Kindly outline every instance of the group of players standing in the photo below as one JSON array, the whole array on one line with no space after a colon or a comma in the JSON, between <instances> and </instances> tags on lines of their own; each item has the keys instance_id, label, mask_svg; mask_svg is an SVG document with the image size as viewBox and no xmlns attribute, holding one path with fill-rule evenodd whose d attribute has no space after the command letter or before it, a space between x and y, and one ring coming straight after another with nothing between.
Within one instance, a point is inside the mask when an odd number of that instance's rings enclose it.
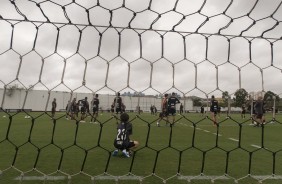
<instances>
[{"instance_id":1,"label":"group of players standing","mask_svg":"<svg viewBox=\"0 0 282 184\"><path fill-rule=\"evenodd\" d=\"M90 107L87 96L83 99L76 101L76 98L73 98L73 100L71 102L69 101L66 108L66 118L69 119L69 116L71 120L79 118L78 114L81 113L80 122L85 122L85 119L89 113L91 116L91 123L94 119L94 123L95 122L98 115L99 105L98 93L97 95L96 93L91 102L92 110L92 115L90 112Z\"/></svg>"},{"instance_id":2,"label":"group of players standing","mask_svg":"<svg viewBox=\"0 0 282 184\"><path fill-rule=\"evenodd\" d=\"M92 110L92 115L90 111L90 107L87 96L81 100L76 101L76 98L73 98L72 102L69 101L66 108L66 119L75 119L79 118L78 114L81 113L80 122L85 122L85 118L89 115L91 116L91 122L95 122L97 118L98 114L100 101L96 93L91 102ZM163 120L167 123L166 124L174 125L175 121L176 109L176 105L180 103L180 100L177 98L175 93L173 92L170 97L168 94L164 94L161 104L161 111L159 114L159 118L157 121L157 126L160 127L160 121ZM125 106L122 101L122 99L119 92L118 92L111 106L111 111L113 115L114 111L117 114L121 114L125 112ZM216 117L218 113L219 108L217 100L212 95L210 110L212 114L212 119L215 126L217 123L217 119ZM55 97L52 103L52 118L54 118L55 113L57 104ZM180 110L180 115L183 111L183 106L181 103Z\"/></svg>"},{"instance_id":3,"label":"group of players standing","mask_svg":"<svg viewBox=\"0 0 282 184\"><path fill-rule=\"evenodd\" d=\"M256 101L253 101L253 103L250 102L248 109L251 115L252 123L255 127L258 127L265 123L265 107L264 109L265 104L263 100L262 96L259 96ZM218 101L212 95L210 110L212 114L212 118L214 125L218 125L217 120L217 115L219 111L220 113L220 108L218 105ZM242 106L241 114L241 118L244 119L245 119L246 115L246 107L244 103Z\"/></svg>"},{"instance_id":4,"label":"group of players standing","mask_svg":"<svg viewBox=\"0 0 282 184\"><path fill-rule=\"evenodd\" d=\"M250 103L249 101L248 110L250 113L252 121L252 124L256 127L262 126L262 123L263 125L266 121L265 116L266 109L265 111L265 102L263 100L262 96L260 96L256 99L258 100L252 100ZM244 120L246 112L246 107L244 103L242 106L241 116Z\"/></svg>"},{"instance_id":5,"label":"group of players standing","mask_svg":"<svg viewBox=\"0 0 282 184\"><path fill-rule=\"evenodd\" d=\"M81 113L80 122L85 122L85 118L89 115L91 116L91 122L95 122L97 118L98 114L100 101L99 102L98 94L95 95L90 103L92 108L92 114L90 111L90 107L87 96L81 100L76 101L76 98L73 98L72 102L69 101L66 108L66 118L76 119L79 118L78 114ZM164 94L161 104L161 111L159 114L159 118L157 121L157 126L160 126L160 121L165 120L167 124L173 125L175 122L176 108L176 104L180 103L179 99L176 96L174 91L169 98L169 94ZM252 104L249 104L248 109L251 113L253 122L254 125L259 126L265 122L265 118L264 114L265 112L264 107L264 103L261 96ZM114 111L117 115L119 113L121 114L125 112L125 106L122 101L122 99L119 92L118 92L111 106L111 111L113 115ZM211 117L214 125L217 125L217 117L220 111L220 108L218 102L212 94L210 103L210 107ZM56 107L57 107L56 98L54 98L52 102L52 108L51 112L52 112L51 118L53 119L55 115ZM242 105L241 116L244 120L246 112L246 106ZM155 114L157 109L152 106L151 109L151 114L153 110ZM203 115L204 111L203 105L201 108L201 112ZM183 111L183 105L180 109L180 115ZM172 119L168 118L172 116Z\"/></svg>"},{"instance_id":6,"label":"group of players standing","mask_svg":"<svg viewBox=\"0 0 282 184\"><path fill-rule=\"evenodd\" d=\"M169 94L165 94L162 100L161 105L161 111L159 115L159 119L157 120L157 124L158 128L160 126L160 122L161 120L165 120L166 122L166 126L169 122L171 126L174 125L175 121L176 109L176 104L180 103L179 99L176 96L174 92L173 92L171 96L169 98L168 95ZM172 120L169 119L170 115L172 118Z\"/></svg>"},{"instance_id":7,"label":"group of players standing","mask_svg":"<svg viewBox=\"0 0 282 184\"><path fill-rule=\"evenodd\" d=\"M88 99L86 96L84 99L76 101L76 98L73 98L72 102L69 101L67 106L66 109L66 118L69 119L69 117L73 120L79 118L79 112L81 113L80 122L85 122L85 118L89 115L91 116L91 121L89 121L95 123L98 116L100 102L98 97L100 96L97 94L95 94L95 95L89 105ZM111 112L113 113L115 112L118 113L116 114L125 112L125 106L122 101L122 98L120 97L120 93L117 93L117 96L115 97L113 102L111 106ZM90 110L90 109L92 106L92 114ZM52 111L53 113L53 109L52 107Z\"/></svg>"}]
</instances>

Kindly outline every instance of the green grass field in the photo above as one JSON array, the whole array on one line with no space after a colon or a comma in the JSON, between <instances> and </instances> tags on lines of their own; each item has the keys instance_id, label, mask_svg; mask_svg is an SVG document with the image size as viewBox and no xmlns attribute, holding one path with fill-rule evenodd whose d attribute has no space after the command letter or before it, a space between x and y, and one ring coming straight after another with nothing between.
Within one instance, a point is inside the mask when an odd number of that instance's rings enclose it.
<instances>
[{"instance_id":1,"label":"green grass field","mask_svg":"<svg viewBox=\"0 0 282 184\"><path fill-rule=\"evenodd\" d=\"M98 117L99 123L89 123L90 119L88 116L86 123L77 123L73 120L65 120L65 113L56 113L56 121L52 121L48 113L33 112L30 119L25 119L26 113L8 114L0 112L0 183L14 184L18 183L31 184L39 183L50 184L60 184L73 183L77 184L92 183L183 183L189 182L198 184L209 183L227 184L232 183L248 184L261 182L275 184L282 183L282 115L276 114L276 123L271 123L271 114L266 115L267 123L263 128L250 126L251 121L248 115L246 119L241 119L240 114L232 114L228 119L223 113L219 119L219 127L213 126L209 119L196 113L190 113L176 116L177 122L174 127L166 126L163 120L160 127L155 126L157 117L146 113L139 114L130 113L130 118L133 125L133 134L131 139L139 141L140 145L131 158L125 158L121 155L114 157L110 154L114 150L113 141L116 135L116 126L117 120L108 113L104 113ZM274 173L276 177L266 179Z\"/></svg>"}]
</instances>

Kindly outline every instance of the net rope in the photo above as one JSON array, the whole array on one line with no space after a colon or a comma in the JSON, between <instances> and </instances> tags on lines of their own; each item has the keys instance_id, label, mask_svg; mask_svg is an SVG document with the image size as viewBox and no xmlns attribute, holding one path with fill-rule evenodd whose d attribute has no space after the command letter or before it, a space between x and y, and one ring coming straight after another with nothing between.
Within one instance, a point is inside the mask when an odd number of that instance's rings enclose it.
<instances>
[{"instance_id":1,"label":"net rope","mask_svg":"<svg viewBox=\"0 0 282 184\"><path fill-rule=\"evenodd\" d=\"M234 122L238 128L238 144L234 149L228 150L221 147L219 143L221 126L216 127L214 146L206 150L197 147L196 138L200 131L206 131L199 128L198 124L207 119L212 122L211 118L207 116L194 123L188 116L180 116L177 121L182 120L186 122L185 126L191 125L192 131L192 144L183 150L173 146L172 140L177 136L173 134L175 127L169 127L168 144L159 150L151 146L149 141L151 128L155 121L151 122L138 115L129 121L134 122L143 122L148 128L144 145L135 152L124 176L117 176L109 171L112 160L111 154L113 150L103 146L102 138L104 126L111 121L119 121L118 117L112 117L103 122L99 122L98 140L97 145L89 149L79 145L77 138L81 125L77 119L75 122L73 143L67 147L63 147L54 140L58 123L65 115L53 120L51 140L49 144L41 147L32 140L32 134L35 130L35 126L42 116L48 115L49 103L52 93L60 87L67 89L71 100L77 91L83 88L94 94L106 89L114 93L126 90L131 90L138 93L145 92L149 90L162 94L174 90L178 92L184 97L188 96L194 91L199 91L207 100L210 95L216 92L221 93L225 91L225 86L221 85L220 75L222 67L229 65L238 71L238 84L231 84L236 87L227 92L234 94L236 89L244 88L242 71L251 65L259 71L259 90L263 92L273 85L264 80L265 72L271 68L280 74L276 76L281 77L282 68L280 63L282 58L275 58L282 40L282 34L274 32L280 29L282 19L278 16L282 9L282 1L276 1L276 7L269 14L259 18L253 16L260 6L261 0L254 1L250 9L241 15L233 17L229 12L241 1L231 0L219 11L213 14L208 14L206 8L212 8L209 4L210 0L203 0L196 10L190 12L186 10L184 1L178 0L173 1L168 8L158 9L162 2L154 0L144 1L144 8L132 8L128 0L123 0L110 5L101 0L96 1L89 6L78 0L66 1L7 0L0 2L7 7L7 12L2 8L0 12L0 23L6 28L10 27L9 31L8 47L0 50L0 57L7 58L13 60L14 55L19 58L18 65L14 65L15 75L7 80L1 76L0 83L4 90L1 102L1 110L9 117L7 130L0 140L1 149L6 149L6 144L15 150L12 161L9 167L0 169L2 175L13 170L20 174L19 180L23 183L25 175L36 172L38 176L44 176L43 182L59 174L65 175L68 181L72 181L73 176L82 175L88 177L93 184L97 180L107 180L112 179L117 182L128 179L135 179L141 183L151 177L158 178L161 182L165 183L176 177L183 179L189 182L194 179L208 179L212 181L228 178L237 182L252 177L252 170L254 155L257 151L263 150L269 154L272 161L272 173L261 178L253 177L260 182L270 179L282 179L275 173L281 173L281 166L278 167L282 148L274 151L265 147L265 127L262 125L260 145L254 152L242 147L244 124L250 120L239 122L230 116L223 120L220 120L220 124L228 120ZM28 131L28 140L19 146L13 142L10 130L14 123L15 119L20 112L12 113L7 110L5 101L9 101L10 86L17 83L25 90L25 95L21 105L23 112L30 116L31 125ZM48 92L44 112L38 116L32 116L26 104L29 95L35 86L40 86ZM159 162L159 156L166 149L171 149L177 153L177 166L175 174L164 177L156 172ZM226 158L224 173L216 177L207 175L206 163L207 155L215 149L221 150ZM57 169L50 173L45 173L37 168L41 153L50 146L60 150ZM91 174L84 170L90 152L97 147L106 152L107 159L103 173ZM246 176L238 177L230 175L229 167L230 155L238 149L248 154L247 172ZM17 38L17 28L24 23L28 23L35 27L35 31L32 39L32 46L30 50L23 52L18 50L14 43ZM194 176L188 176L182 175L183 159L185 153L195 149L202 157L201 166L199 174ZM40 58L41 62L40 70L35 82L29 86L22 78L23 73L22 69L25 58L32 57L34 53ZM134 173L135 157L146 148L155 153L154 162L149 174L139 175ZM66 173L62 167L66 151L73 148L83 152L82 162L80 171L76 173ZM87 79L87 73L90 69L89 61L97 58L105 63L105 70L104 81L99 87L88 85L91 79ZM54 50L47 54L41 54L37 47L40 42L39 38L45 25L51 25L56 29L54 46ZM81 78L75 78L80 84L75 87L66 82L68 66L68 61L75 57L81 57L84 69ZM59 58L62 68L59 82L54 85L46 84L48 80L43 76L46 65L54 57ZM248 49L248 60L241 66L230 60L232 43L238 39L242 40ZM67 35L79 38L74 46L75 50L72 54L66 55L60 51L60 38L65 36L62 30L69 27L75 28L76 35ZM17 169L16 162L21 155L21 151L27 144L36 149L35 160L32 168L25 170ZM177 35L182 43L183 57L176 61L167 56L166 41L169 34ZM128 30L132 31L138 38L137 58L129 59L123 52L123 39ZM204 56L199 62L189 58L187 51L190 37L196 36L204 40L205 44L203 48ZM212 49L210 45L214 37L223 39L227 50L227 57L222 63L210 59L209 52ZM187 88L179 87L178 65L184 62L189 63L195 75L192 86ZM132 82L132 76L136 71L134 65L143 61L148 64L148 85L141 89ZM113 64L118 58L127 64L125 83L120 86L113 86L111 76ZM154 74L158 68L158 63L165 63L171 71L171 84L164 88L158 88ZM204 62L216 70L213 76L216 85L211 88L204 88L198 73ZM93 28L91 33L97 35L97 46L94 57L81 52L81 48L85 46L83 40L88 28ZM252 54L257 42L267 44L270 53L269 60L262 66L254 61ZM160 56L150 58L145 51L146 34L154 34L156 39L160 39ZM114 32L118 45L117 50L112 51L117 54L109 58L104 52L108 49L103 46L109 30ZM228 20L214 31L204 29L207 24L220 17ZM245 19L251 22L239 31L229 31L234 23ZM255 35L248 33L266 20L272 22ZM73 7L77 8L86 17L84 23L80 23L75 17ZM139 17L145 14L153 14L154 18L145 20L146 25L138 26ZM94 16L96 11L103 12L108 21L97 25L99 18ZM196 24L185 22L193 16L199 16L203 19ZM53 8L64 15L57 20L50 10ZM37 12L38 17L31 17L28 11L30 7ZM281 122L273 117L269 122L275 122L281 126ZM119 17L119 11L125 12L125 15ZM162 26L162 21L168 22L166 26ZM190 26L194 26L194 30L187 30ZM172 24L169 18L174 19ZM281 94L279 87L277 93Z\"/></svg>"}]
</instances>

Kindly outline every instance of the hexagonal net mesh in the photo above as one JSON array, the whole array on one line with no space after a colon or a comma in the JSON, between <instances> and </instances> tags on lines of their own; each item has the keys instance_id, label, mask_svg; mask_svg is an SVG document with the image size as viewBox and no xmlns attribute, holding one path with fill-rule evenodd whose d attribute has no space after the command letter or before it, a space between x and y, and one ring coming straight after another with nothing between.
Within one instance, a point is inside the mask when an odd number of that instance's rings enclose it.
<instances>
[{"instance_id":1,"label":"hexagonal net mesh","mask_svg":"<svg viewBox=\"0 0 282 184\"><path fill-rule=\"evenodd\" d=\"M282 37L281 32L282 0L274 0L270 3L262 0L247 1L239 0L118 0L114 1L106 0L1 0L0 5L0 100L1 104L0 159L0 180L12 182L45 182L52 180L59 183L63 181L85 183L131 180L138 182L172 182L198 180L232 180L236 182L251 179L260 181L280 179L281 172L282 146L278 136L281 129L281 118L275 112L282 90L280 83L282 76ZM134 137L140 140L140 145L129 160L112 157L113 141L119 116L112 116L110 109L117 92L121 93L126 110L130 113L130 121L134 126ZM270 111L267 119L260 129L254 129L247 125L253 121L253 117L242 119L238 114L240 105L231 105L238 97L238 91L245 91L244 103L250 103L250 111L254 109L252 101L261 95L268 94L266 100ZM159 129L154 126L159 119L148 112L153 104L160 112L162 94L176 92L184 106L184 114L178 114L173 122L177 126L169 126ZM93 98L95 94L99 94L101 115L97 117L90 112L86 113L85 121L97 121L93 123L81 123L80 115L67 122L70 109L70 102L75 98L83 102L84 97ZM218 119L218 126L211 126L212 119L208 115L200 116L196 112L200 111L199 106L204 105L208 112L210 95L216 96L223 107L222 111L227 113L227 117ZM51 112L53 98L57 100L55 117Z\"/></svg>"}]
</instances>

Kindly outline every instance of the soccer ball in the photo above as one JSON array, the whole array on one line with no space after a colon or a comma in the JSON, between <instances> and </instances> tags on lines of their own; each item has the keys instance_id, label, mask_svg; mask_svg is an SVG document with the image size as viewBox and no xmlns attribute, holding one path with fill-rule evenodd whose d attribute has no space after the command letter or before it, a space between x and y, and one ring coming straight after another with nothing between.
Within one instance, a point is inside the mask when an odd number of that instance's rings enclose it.
<instances>
[{"instance_id":1,"label":"soccer ball","mask_svg":"<svg viewBox=\"0 0 282 184\"><path fill-rule=\"evenodd\" d=\"M3 118L6 118L5 114L4 116L3 114Z\"/></svg>"}]
</instances>

